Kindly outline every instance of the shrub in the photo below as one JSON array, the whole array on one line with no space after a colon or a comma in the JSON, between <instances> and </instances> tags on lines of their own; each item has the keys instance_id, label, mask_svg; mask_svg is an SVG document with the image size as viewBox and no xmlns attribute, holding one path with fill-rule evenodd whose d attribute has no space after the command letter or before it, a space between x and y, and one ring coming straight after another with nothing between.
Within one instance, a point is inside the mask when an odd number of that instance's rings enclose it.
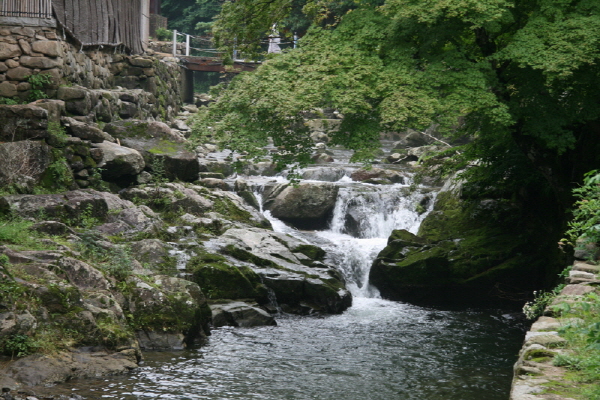
<instances>
[{"instance_id":1,"label":"shrub","mask_svg":"<svg viewBox=\"0 0 600 400\"><path fill-rule=\"evenodd\" d=\"M3 167L0 171L0 184L6 192L12 193L24 191L28 185L28 181L36 180L43 172L44 168L43 162L38 161L42 158L41 149L34 141L24 140L26 141L4 143L0 145L0 158L4 160Z\"/></svg>"},{"instance_id":2,"label":"shrub","mask_svg":"<svg viewBox=\"0 0 600 400\"><path fill-rule=\"evenodd\" d=\"M26 77L27 81L31 84L31 89L28 97L28 101L32 102L41 99L49 98L45 92L44 88L52 82L52 77L48 74L34 74Z\"/></svg>"},{"instance_id":3,"label":"shrub","mask_svg":"<svg viewBox=\"0 0 600 400\"><path fill-rule=\"evenodd\" d=\"M22 334L16 334L8 337L3 340L1 344L2 349L2 353L3 353L12 357L22 357L31 354L33 345L30 337L26 335Z\"/></svg>"},{"instance_id":4,"label":"shrub","mask_svg":"<svg viewBox=\"0 0 600 400\"><path fill-rule=\"evenodd\" d=\"M583 185L573 190L574 196L579 199L575 204L575 208L573 212L573 219L569 224L570 228L566 233L568 239L571 244L577 243L578 239L582 239L583 245L591 243L600 243L600 172L597 170L593 170L585 174Z\"/></svg>"},{"instance_id":5,"label":"shrub","mask_svg":"<svg viewBox=\"0 0 600 400\"><path fill-rule=\"evenodd\" d=\"M172 39L172 31L169 30L161 27L161 28L156 29L156 38L160 41L168 41Z\"/></svg>"}]
</instances>

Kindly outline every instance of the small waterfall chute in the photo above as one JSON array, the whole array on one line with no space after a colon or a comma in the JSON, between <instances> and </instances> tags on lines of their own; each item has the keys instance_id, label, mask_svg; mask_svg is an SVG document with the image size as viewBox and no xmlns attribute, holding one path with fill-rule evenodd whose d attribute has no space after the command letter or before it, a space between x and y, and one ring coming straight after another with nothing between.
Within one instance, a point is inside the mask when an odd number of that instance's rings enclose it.
<instances>
[{"instance_id":1,"label":"small waterfall chute","mask_svg":"<svg viewBox=\"0 0 600 400\"><path fill-rule=\"evenodd\" d=\"M409 190L409 184L377 185L350 182L346 179L337 182L340 186L329 229L313 232L299 231L272 216L269 211L263 211L265 217L269 219L275 231L286 233L312 244L318 245L327 251L327 263L334 266L343 274L348 288L354 297L379 298L379 291L368 282L370 267L380 251L386 246L388 238L395 229L405 229L416 234L420 224L430 210L422 208L424 203L431 209L433 195L426 190ZM258 188L256 195L261 203L261 190Z\"/></svg>"}]
</instances>

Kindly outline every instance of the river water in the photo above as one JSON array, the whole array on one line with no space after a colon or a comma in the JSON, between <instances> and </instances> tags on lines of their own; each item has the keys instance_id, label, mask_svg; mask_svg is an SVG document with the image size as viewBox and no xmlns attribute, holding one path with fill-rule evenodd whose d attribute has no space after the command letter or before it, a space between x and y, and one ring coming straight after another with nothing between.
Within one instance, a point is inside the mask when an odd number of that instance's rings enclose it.
<instances>
[{"instance_id":1,"label":"river water","mask_svg":"<svg viewBox=\"0 0 600 400\"><path fill-rule=\"evenodd\" d=\"M320 317L300 317L288 316L279 319L277 327L241 328L222 328L214 330L207 346L188 352L147 354L142 367L129 376L87 383L87 389L74 392L95 398L122 399L299 399L388 400L392 399L447 400L507 400L509 394L512 369L523 335L519 321L514 315L495 311L441 311L378 299L356 298L352 308L340 315Z\"/></svg>"},{"instance_id":2,"label":"river water","mask_svg":"<svg viewBox=\"0 0 600 400\"><path fill-rule=\"evenodd\" d=\"M307 316L279 315L276 326L252 328L221 328L213 330L206 346L194 350L146 354L142 367L126 376L66 384L63 389L91 398L124 399L257 399L274 400L287 399L408 400L504 400L509 398L512 369L523 339L525 326L520 314L501 310L440 310L380 299L377 289L368 285L368 270L373 259L385 245L392 229L406 229L414 233L426 213L419 214L417 204L423 204L423 198L436 196L427 188L407 193L408 184L389 186L361 185L340 179L341 188L330 229L320 232L299 232L268 215L275 229L319 245L328 251L328 262L341 270L354 297L353 306L341 315Z\"/></svg>"}]
</instances>

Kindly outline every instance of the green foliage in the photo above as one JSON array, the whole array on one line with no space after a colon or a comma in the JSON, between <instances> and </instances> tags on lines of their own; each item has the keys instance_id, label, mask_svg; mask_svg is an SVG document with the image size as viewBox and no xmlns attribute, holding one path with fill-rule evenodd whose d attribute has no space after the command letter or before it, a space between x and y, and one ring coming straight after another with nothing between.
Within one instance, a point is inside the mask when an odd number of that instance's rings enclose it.
<instances>
[{"instance_id":1,"label":"green foliage","mask_svg":"<svg viewBox=\"0 0 600 400\"><path fill-rule=\"evenodd\" d=\"M69 137L66 132L66 129L58 122L53 121L48 123L48 133L50 136L49 141L52 146L60 148L65 147L66 144Z\"/></svg>"},{"instance_id":2,"label":"green foliage","mask_svg":"<svg viewBox=\"0 0 600 400\"><path fill-rule=\"evenodd\" d=\"M600 148L593 122L600 118L600 104L593 88L600 85L600 3L588 0L568 2L490 0L442 1L387 0L382 3L365 0L346 2L276 0L268 2L226 1L214 26L215 37L228 55L234 47L255 54L272 26L301 9L312 26L300 41L299 48L273 57L252 73L238 75L227 89L219 88L214 92L218 102L211 104L207 115L199 115L194 135L215 138L228 147L255 157L271 136L281 150L276 156L281 165L295 161L306 164L309 143L302 115L316 107L333 107L345 116L340 132L333 134L334 142L356 150L357 158L368 158L381 130L400 131L410 128L422 130L435 123L445 137L470 137L474 140L457 153L449 166L456 169L467 168L466 179L477 181L481 187L503 186L515 193L527 184L544 182L564 208L570 201L569 191L563 190L599 161Z\"/></svg>"},{"instance_id":3,"label":"green foliage","mask_svg":"<svg viewBox=\"0 0 600 400\"><path fill-rule=\"evenodd\" d=\"M231 55L233 50L239 50L244 58L255 59L266 51L265 39L273 33L274 25L278 34L286 41L291 41L294 34L304 35L312 23L316 26L328 28L334 27L340 22L341 18L352 10L367 2L358 0L278 0L259 2L249 0L225 1L212 29L217 46L227 55ZM381 5L382 1L376 0L368 2L369 6L374 7Z\"/></svg>"},{"instance_id":4,"label":"green foliage","mask_svg":"<svg viewBox=\"0 0 600 400\"><path fill-rule=\"evenodd\" d=\"M575 303L561 303L554 307L554 311L565 318L569 318L571 322L564 326L559 333L567 340L569 352L556 357L553 362L558 366L563 366L573 370L571 378L575 383L569 393L570 397L600 400L600 389L597 384L600 379L600 297L597 293L593 292L586 295L579 301Z\"/></svg>"},{"instance_id":5,"label":"green foliage","mask_svg":"<svg viewBox=\"0 0 600 400\"><path fill-rule=\"evenodd\" d=\"M4 97L0 97L0 105L4 104L5 105L16 105L21 103L17 100L13 98Z\"/></svg>"},{"instance_id":6,"label":"green foliage","mask_svg":"<svg viewBox=\"0 0 600 400\"><path fill-rule=\"evenodd\" d=\"M557 287L553 290L549 292L541 291L534 291L534 300L527 302L523 308L523 312L528 319L535 319L543 315L545 310L552 302L564 287L563 285Z\"/></svg>"},{"instance_id":7,"label":"green foliage","mask_svg":"<svg viewBox=\"0 0 600 400\"><path fill-rule=\"evenodd\" d=\"M268 37L273 25L289 16L292 8L292 0L277 0L261 2L250 0L241 0L239 1L227 1L223 3L221 12L213 28L214 39L219 47L226 49L226 54L231 54L231 50L236 49L240 50L251 58L260 52L262 38Z\"/></svg>"},{"instance_id":8,"label":"green foliage","mask_svg":"<svg viewBox=\"0 0 600 400\"><path fill-rule=\"evenodd\" d=\"M30 337L24 334L14 334L2 339L0 343L0 347L3 354L8 355L12 357L22 357L28 355L32 353L33 347L32 341Z\"/></svg>"},{"instance_id":9,"label":"green foliage","mask_svg":"<svg viewBox=\"0 0 600 400\"><path fill-rule=\"evenodd\" d=\"M578 199L574 205L573 219L569 224L570 228L566 234L569 240L572 244L576 243L579 238L583 238L583 244L594 243L600 243L600 171L593 170L585 174L583 185L573 190L574 195Z\"/></svg>"},{"instance_id":10,"label":"green foliage","mask_svg":"<svg viewBox=\"0 0 600 400\"><path fill-rule=\"evenodd\" d=\"M169 180L167 176L166 171L164 164L164 158L158 156L154 156L152 160L151 166L152 172L152 180L154 184L160 185L159 184L168 182Z\"/></svg>"},{"instance_id":11,"label":"green foliage","mask_svg":"<svg viewBox=\"0 0 600 400\"><path fill-rule=\"evenodd\" d=\"M30 234L29 227L33 224L29 221L17 218L13 218L9 216L10 217L4 217L0 222L0 243L7 244L23 244L27 242Z\"/></svg>"},{"instance_id":12,"label":"green foliage","mask_svg":"<svg viewBox=\"0 0 600 400\"><path fill-rule=\"evenodd\" d=\"M161 9L163 15L168 18L169 26L170 29L176 29L181 32L189 34L200 35L206 34L210 29L214 16L218 14L221 8L221 0L162 0Z\"/></svg>"},{"instance_id":13,"label":"green foliage","mask_svg":"<svg viewBox=\"0 0 600 400\"><path fill-rule=\"evenodd\" d=\"M35 74L29 75L26 79L31 85L31 89L28 97L28 101L32 102L37 100L42 99L48 98L47 94L44 92L44 88L48 85L52 83L52 79L51 75L47 74Z\"/></svg>"},{"instance_id":14,"label":"green foliage","mask_svg":"<svg viewBox=\"0 0 600 400\"><path fill-rule=\"evenodd\" d=\"M78 217L76 224L86 229L90 229L94 226L98 225L102 222L98 218L94 216L94 212L92 204L88 204L83 210Z\"/></svg>"},{"instance_id":15,"label":"green foliage","mask_svg":"<svg viewBox=\"0 0 600 400\"><path fill-rule=\"evenodd\" d=\"M133 261L129 249L121 246L114 245L110 246L102 245L102 237L98 234L92 231L88 231L79 235L81 241L77 242L77 250L88 260L92 261L106 274L114 277L121 281L125 279L130 275L133 268Z\"/></svg>"},{"instance_id":16,"label":"green foliage","mask_svg":"<svg viewBox=\"0 0 600 400\"><path fill-rule=\"evenodd\" d=\"M15 249L40 250L47 250L54 247L39 240L45 236L29 228L33 225L33 222L9 214L9 215L0 216L0 244L5 245L9 245ZM0 256L0 267L4 267L7 265L4 257Z\"/></svg>"},{"instance_id":17,"label":"green foliage","mask_svg":"<svg viewBox=\"0 0 600 400\"><path fill-rule=\"evenodd\" d=\"M74 180L72 171L66 159L63 154L62 150L58 149L52 149L53 161L49 166L46 173L46 178L41 183L46 187L60 190L70 187L73 183Z\"/></svg>"},{"instance_id":18,"label":"green foliage","mask_svg":"<svg viewBox=\"0 0 600 400\"><path fill-rule=\"evenodd\" d=\"M7 272L7 270L6 269L10 262L8 256L5 254L0 254L0 267L6 274Z\"/></svg>"},{"instance_id":19,"label":"green foliage","mask_svg":"<svg viewBox=\"0 0 600 400\"><path fill-rule=\"evenodd\" d=\"M172 40L172 35L173 35L172 31L169 30L161 27L161 28L156 29L156 38L160 41L167 41Z\"/></svg>"}]
</instances>

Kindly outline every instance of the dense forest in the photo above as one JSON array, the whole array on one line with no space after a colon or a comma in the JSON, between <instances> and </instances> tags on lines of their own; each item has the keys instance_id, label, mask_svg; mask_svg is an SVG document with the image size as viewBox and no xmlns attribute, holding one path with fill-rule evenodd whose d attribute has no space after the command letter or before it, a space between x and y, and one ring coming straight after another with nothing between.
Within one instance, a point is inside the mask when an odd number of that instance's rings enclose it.
<instances>
[{"instance_id":1,"label":"dense forest","mask_svg":"<svg viewBox=\"0 0 600 400\"><path fill-rule=\"evenodd\" d=\"M231 139L231 145L247 150L273 136L302 159L307 142L303 131L296 129L289 135L290 121L298 121L303 111L316 107L334 107L345 116L342 128L334 138L335 142L357 150L357 155L368 158L381 130L425 129L435 123L443 137L468 137L473 138L458 151L453 159L455 169L468 168L466 175L484 190L492 184L494 189L517 192L536 182L552 193L553 199L565 210L571 202L570 187L598 162L598 123L600 109L595 88L600 78L597 62L599 56L600 4L594 1L561 2L551 1L469 1L453 2L392 0L383 2L363 1L306 1L301 8L296 1L280 0L265 3L248 1L225 2L213 29L218 44L225 49L235 46L250 55L259 49L260 40L267 36L275 23L283 33L292 20L310 19L312 24L300 42L300 48L270 59L254 74L242 75L222 93L210 113L221 122L219 132L231 131L233 122L239 135Z\"/></svg>"}]
</instances>

